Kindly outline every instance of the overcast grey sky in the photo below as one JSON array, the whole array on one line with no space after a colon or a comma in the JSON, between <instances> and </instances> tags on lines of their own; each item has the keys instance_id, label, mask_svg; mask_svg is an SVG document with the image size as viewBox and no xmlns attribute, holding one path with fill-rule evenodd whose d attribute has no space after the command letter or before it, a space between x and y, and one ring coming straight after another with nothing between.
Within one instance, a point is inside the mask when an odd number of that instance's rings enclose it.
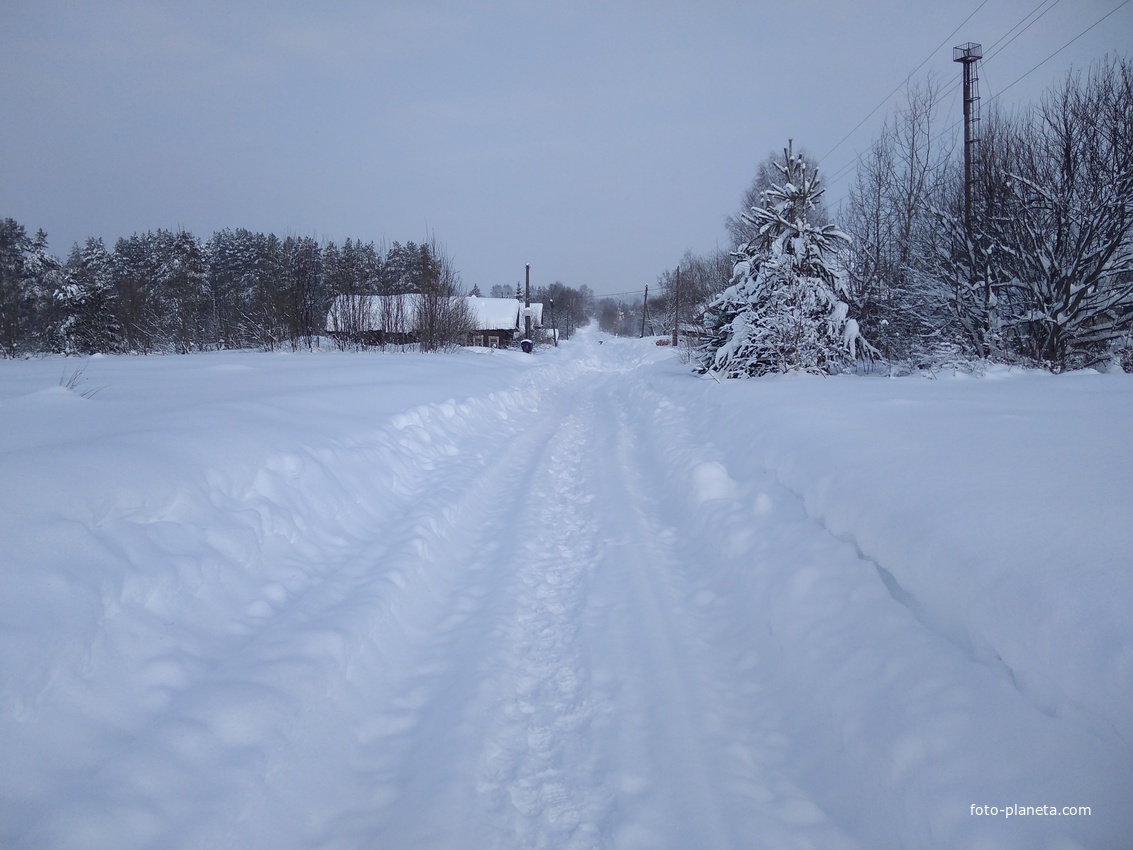
<instances>
[{"instance_id":1,"label":"overcast grey sky","mask_svg":"<svg viewBox=\"0 0 1133 850\"><path fill-rule=\"evenodd\" d=\"M1032 101L1072 66L1083 67L1107 53L1128 55L1133 44L1133 4L1127 0L869 0L634 2L575 0L571 2L323 2L0 0L0 215L47 231L52 252L64 257L73 243L97 235L108 241L154 228L187 228L203 240L224 226L334 240L421 241L432 231L453 257L466 286L515 285L530 261L533 283L563 282L605 293L639 290L675 264L686 247L701 252L726 243L724 216L735 212L759 162L792 139L821 159L821 173L832 178L868 146L896 97L836 149L835 145L923 61L914 82L932 72L953 88L944 101L959 117L959 65L952 63L952 45L974 40L985 47L980 79L984 103L1021 77L999 100L1008 105ZM1035 9L1045 14L1005 47L1005 36ZM1026 72L1117 7L1114 13L1036 71ZM838 203L850 181L831 184L827 200Z\"/></svg>"}]
</instances>

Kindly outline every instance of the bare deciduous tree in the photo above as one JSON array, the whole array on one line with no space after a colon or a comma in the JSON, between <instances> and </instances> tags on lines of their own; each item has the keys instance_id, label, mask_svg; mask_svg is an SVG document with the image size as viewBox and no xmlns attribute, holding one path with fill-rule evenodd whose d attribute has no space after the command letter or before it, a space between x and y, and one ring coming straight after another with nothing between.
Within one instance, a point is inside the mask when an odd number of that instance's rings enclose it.
<instances>
[{"instance_id":1,"label":"bare deciduous tree","mask_svg":"<svg viewBox=\"0 0 1133 850\"><path fill-rule=\"evenodd\" d=\"M1092 365L1112 357L1133 328L1133 68L1124 60L1106 60L1093 66L1086 76L1072 72L1036 106L1012 120L996 114L984 122L984 139L971 231L966 228L956 203L939 213L941 238L934 253L926 254L929 274L944 282L954 294L951 305L965 336L981 356L1016 357L1056 370Z\"/></svg>"},{"instance_id":2,"label":"bare deciduous tree","mask_svg":"<svg viewBox=\"0 0 1133 850\"><path fill-rule=\"evenodd\" d=\"M1133 68L1127 61L1106 60L1093 66L1084 79L1074 73L1044 99L1021 127L1027 134L1014 170L1006 182L1011 194L1010 214L985 221L989 240L1001 259L1005 286L1021 303L1023 310L1008 321L1023 330L1027 355L1056 369L1093 364L1109 356L1110 349L1133 328Z\"/></svg>"},{"instance_id":3,"label":"bare deciduous tree","mask_svg":"<svg viewBox=\"0 0 1133 850\"><path fill-rule=\"evenodd\" d=\"M850 302L865 334L875 341L887 357L906 357L915 348L932 345L950 323L944 309L945 297L930 290L939 285L933 277L916 274L919 252L932 237L932 209L940 204L955 176L949 160L950 149L938 141L937 117L940 107L940 86L931 79L923 86L908 87L904 103L882 127L881 134L861 161L839 221L852 240L843 255Z\"/></svg>"},{"instance_id":4,"label":"bare deciduous tree","mask_svg":"<svg viewBox=\"0 0 1133 850\"><path fill-rule=\"evenodd\" d=\"M425 245L421 246L423 275L420 296L417 302L416 331L423 352L441 350L463 344L475 327L475 320L470 307L461 290L459 274L447 252L433 238Z\"/></svg>"},{"instance_id":5,"label":"bare deciduous tree","mask_svg":"<svg viewBox=\"0 0 1133 850\"><path fill-rule=\"evenodd\" d=\"M678 329L680 338L687 344L682 354L691 361L692 350L700 341L704 312L711 299L729 285L734 259L729 252L719 249L700 256L689 249L682 256L677 269L665 270L658 279L661 296L659 303L664 305L666 330Z\"/></svg>"}]
</instances>

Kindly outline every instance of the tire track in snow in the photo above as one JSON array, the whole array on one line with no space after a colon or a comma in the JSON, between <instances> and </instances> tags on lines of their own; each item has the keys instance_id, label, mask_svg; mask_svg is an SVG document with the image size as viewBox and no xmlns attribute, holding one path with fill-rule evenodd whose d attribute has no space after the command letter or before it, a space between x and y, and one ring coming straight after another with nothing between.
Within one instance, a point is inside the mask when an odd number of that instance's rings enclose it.
<instances>
[{"instance_id":1,"label":"tire track in snow","mask_svg":"<svg viewBox=\"0 0 1133 850\"><path fill-rule=\"evenodd\" d=\"M572 409L557 434L515 529L518 542L513 551L515 578L512 606L498 628L503 639L501 671L495 676L496 721L488 731L477 775L477 790L502 823L497 845L539 848L591 848L604 846L604 826L612 809L612 796L598 770L597 757L589 731L597 713L608 710L592 692L589 672L592 660L581 639L588 599L588 585L596 560L592 499L578 473L587 447L589 409Z\"/></svg>"},{"instance_id":2,"label":"tire track in snow","mask_svg":"<svg viewBox=\"0 0 1133 850\"><path fill-rule=\"evenodd\" d=\"M485 847L854 847L782 769L786 740L777 727L779 718L761 694L760 668L749 649L705 640L704 635L735 634L734 622L722 628L713 618L751 616L725 603L730 587L703 580L704 565L681 549L674 527L665 524L649 482L658 482L628 412L623 383L632 373L610 373L579 382L560 430L552 438L511 526L518 543L499 555L513 581L495 608L500 642L486 645L482 669L497 671L469 716L496 718L475 734L486 742L477 772L477 788L495 820L482 825Z\"/></svg>"},{"instance_id":3,"label":"tire track in snow","mask_svg":"<svg viewBox=\"0 0 1133 850\"><path fill-rule=\"evenodd\" d=\"M613 606L605 624L614 663L604 676L619 683L621 711L612 730L612 745L618 753L618 780L629 818L619 825L618 844L631 847L737 846L725 825L718 797L713 793L718 781L718 762L703 735L705 716L715 701L702 659L693 659L688 634L679 626L680 607L668 580L680 568L672 552L673 534L659 522L639 481L632 447L636 441L623 420L622 405L614 400L619 388L613 382L600 390L600 465L593 471L608 503L622 508L607 520L603 573L605 591Z\"/></svg>"},{"instance_id":4,"label":"tire track in snow","mask_svg":"<svg viewBox=\"0 0 1133 850\"><path fill-rule=\"evenodd\" d=\"M406 660L391 703L400 706L401 721L387 724L379 707L362 725L355 762L368 782L386 787L386 798L379 805L355 810L345 807L340 819L355 833L388 846L464 846L473 832L483 844L499 834L512 835L510 820L485 804L477 772L487 732L485 706L493 703L494 681L506 663L509 632L500 625L514 615L516 589L523 581L516 574L517 548L523 536L516 524L530 513L530 500L539 490L559 441L564 404L553 403L530 419L460 502L449 534L437 542L427 566L445 573L446 589L430 617L405 621L415 635L395 651Z\"/></svg>"},{"instance_id":5,"label":"tire track in snow","mask_svg":"<svg viewBox=\"0 0 1133 850\"><path fill-rule=\"evenodd\" d=\"M750 639L751 612L714 564L714 553L677 533L701 522L715 524L720 501L690 506L680 491L675 502L664 470L665 454L654 438L655 420L670 403L645 392L649 404L613 380L598 390L602 451L594 453L594 479L604 489L607 504L620 507L606 516L609 545L599 568L601 592L613 601L598 639L615 650L601 656L604 677L618 682L619 714L609 732L609 749L617 753L622 818L614 835L618 847L845 847L855 846L783 771L786 742L766 684L761 648Z\"/></svg>"},{"instance_id":6,"label":"tire track in snow","mask_svg":"<svg viewBox=\"0 0 1133 850\"><path fill-rule=\"evenodd\" d=\"M460 459L428 475L406 514L375 531L375 538L392 537L376 558L383 568L372 576L373 554L364 551L350 569L359 571L360 583L331 586L348 606L329 617L341 628L344 612L357 624L355 646L332 689L340 705L332 721L339 727L333 741L326 735L299 735L287 765L295 790L285 795L295 800L310 781L303 774L337 761L339 777L318 800L304 799L304 818L311 845L366 846L375 840L387 846L461 846L470 825L482 817L470 800L468 777L472 774L468 713L482 683L476 672L481 658L495 655L491 610L509 574L498 569L500 534L532 488L546 452L558 429L558 417L534 405L519 416L501 414L501 421L461 436L452 457ZM369 586L377 585L378 595L369 600ZM390 592L388 574L397 576Z\"/></svg>"}]
</instances>

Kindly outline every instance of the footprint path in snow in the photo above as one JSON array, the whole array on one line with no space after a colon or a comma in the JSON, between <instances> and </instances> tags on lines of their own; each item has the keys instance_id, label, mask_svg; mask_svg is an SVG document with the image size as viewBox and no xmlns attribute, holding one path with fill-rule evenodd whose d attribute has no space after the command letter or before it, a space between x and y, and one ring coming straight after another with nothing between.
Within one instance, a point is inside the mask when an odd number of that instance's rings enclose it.
<instances>
[{"instance_id":1,"label":"footprint path in snow","mask_svg":"<svg viewBox=\"0 0 1133 850\"><path fill-rule=\"evenodd\" d=\"M545 412L541 451L522 458L528 469L508 471L516 495L492 526L498 544L475 586L482 592L475 616L453 631L439 630L432 657L445 668L427 688L416 738L444 741L446 770L437 770L438 759L419 750L396 759L406 791L383 814L378 834L387 842L459 847L462 829L474 831L483 846L514 847L847 847L854 846L780 768L785 740L776 727L777 713L760 702L759 667L749 651L702 639L702 633L735 636L734 623L721 627L720 618L751 616L724 603L728 588L715 584L707 565L683 552L650 492L649 460L625 411L616 376L592 376L562 394L562 406Z\"/></svg>"},{"instance_id":2,"label":"footprint path in snow","mask_svg":"<svg viewBox=\"0 0 1133 850\"><path fill-rule=\"evenodd\" d=\"M358 678L388 676L379 707L361 728L354 762L367 783L386 788L380 804L362 812L344 806L341 819L354 832L368 835L391 845L459 846L471 831L488 836L511 823L508 809L488 811L474 777L486 734L487 707L495 701L496 680L506 665L506 648L513 633L500 625L514 614L515 595L524 582L513 572L523 535L517 523L530 514L532 494L540 491L548 460L557 445L562 409L557 406L528 422L452 510L452 524L417 556L422 569L445 575L443 585L438 583L431 614L404 618L397 670L380 670L372 664ZM390 698L395 709L390 722Z\"/></svg>"},{"instance_id":3,"label":"footprint path in snow","mask_svg":"<svg viewBox=\"0 0 1133 850\"><path fill-rule=\"evenodd\" d=\"M561 426L519 523L514 528L518 543L514 549L515 582L513 607L500 625L505 660L494 681L494 695L499 704L496 721L488 731L478 770L477 789L491 809L512 825L513 837L505 846L583 848L603 846L603 824L610 814L612 799L596 769L592 740L586 734L596 714L609 708L591 692L589 671L592 661L580 639L590 579L596 560L591 499L579 477L590 410L574 409Z\"/></svg>"}]
</instances>

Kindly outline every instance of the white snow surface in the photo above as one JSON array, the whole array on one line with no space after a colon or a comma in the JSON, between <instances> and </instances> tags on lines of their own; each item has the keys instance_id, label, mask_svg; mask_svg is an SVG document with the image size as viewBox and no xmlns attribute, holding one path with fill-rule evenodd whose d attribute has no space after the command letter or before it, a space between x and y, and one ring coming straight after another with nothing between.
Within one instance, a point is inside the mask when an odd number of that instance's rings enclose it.
<instances>
[{"instance_id":1,"label":"white snow surface","mask_svg":"<svg viewBox=\"0 0 1133 850\"><path fill-rule=\"evenodd\" d=\"M1133 824L1133 376L994 370L982 377L781 377L721 383L693 376L669 348L585 332L556 350L449 353L219 353L187 356L91 358L73 391L58 385L82 360L0 361L0 846L19 848L1127 848ZM1089 815L1005 814L1006 806L1089 807Z\"/></svg>"}]
</instances>

